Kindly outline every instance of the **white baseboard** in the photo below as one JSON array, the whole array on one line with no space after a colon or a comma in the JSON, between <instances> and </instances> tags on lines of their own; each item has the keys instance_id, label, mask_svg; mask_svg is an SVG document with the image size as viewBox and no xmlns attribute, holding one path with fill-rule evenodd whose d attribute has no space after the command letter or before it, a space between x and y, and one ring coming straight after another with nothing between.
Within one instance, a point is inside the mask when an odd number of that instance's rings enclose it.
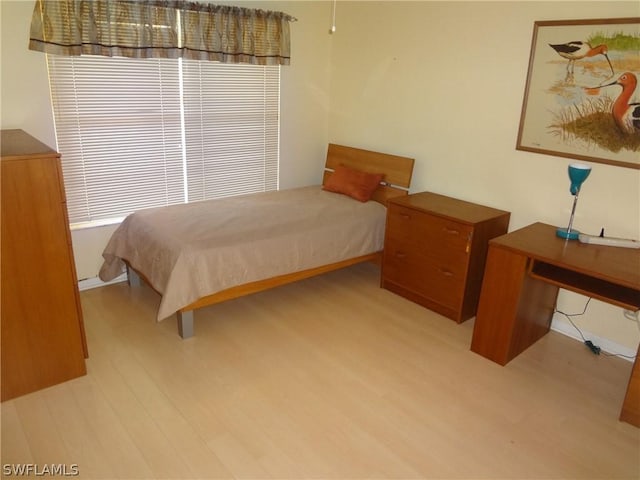
<instances>
[{"instance_id":1,"label":"white baseboard","mask_svg":"<svg viewBox=\"0 0 640 480\"><path fill-rule=\"evenodd\" d=\"M78 286L80 291L87 290L104 286L125 281L127 281L127 277L126 273L124 273L109 282L104 282L97 277L89 278L78 281Z\"/></svg>"},{"instance_id":2,"label":"white baseboard","mask_svg":"<svg viewBox=\"0 0 640 480\"><path fill-rule=\"evenodd\" d=\"M590 332L581 329L582 333L586 339L591 341L595 345L599 346L602 350L608 353L613 354L624 355L621 358L630 362L634 362L633 357L638 353L634 350L602 337L595 335ZM583 343L583 339L575 328L570 323L553 319L551 325L551 329L557 332L579 341L579 342Z\"/></svg>"}]
</instances>

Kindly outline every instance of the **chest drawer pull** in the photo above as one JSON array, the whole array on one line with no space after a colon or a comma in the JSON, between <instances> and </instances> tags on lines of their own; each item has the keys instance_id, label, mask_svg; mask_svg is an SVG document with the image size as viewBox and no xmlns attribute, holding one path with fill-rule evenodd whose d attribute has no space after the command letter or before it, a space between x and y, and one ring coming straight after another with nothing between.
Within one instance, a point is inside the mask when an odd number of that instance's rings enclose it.
<instances>
[{"instance_id":1,"label":"chest drawer pull","mask_svg":"<svg viewBox=\"0 0 640 480\"><path fill-rule=\"evenodd\" d=\"M448 277L453 277L454 275L452 271L443 268L439 268L440 273L445 276Z\"/></svg>"},{"instance_id":2,"label":"chest drawer pull","mask_svg":"<svg viewBox=\"0 0 640 480\"><path fill-rule=\"evenodd\" d=\"M407 256L405 252L401 251L397 251L393 253L396 258L404 259Z\"/></svg>"},{"instance_id":3,"label":"chest drawer pull","mask_svg":"<svg viewBox=\"0 0 640 480\"><path fill-rule=\"evenodd\" d=\"M460 233L460 231L456 229L447 227L443 227L443 229L446 233L454 235L459 235Z\"/></svg>"}]
</instances>

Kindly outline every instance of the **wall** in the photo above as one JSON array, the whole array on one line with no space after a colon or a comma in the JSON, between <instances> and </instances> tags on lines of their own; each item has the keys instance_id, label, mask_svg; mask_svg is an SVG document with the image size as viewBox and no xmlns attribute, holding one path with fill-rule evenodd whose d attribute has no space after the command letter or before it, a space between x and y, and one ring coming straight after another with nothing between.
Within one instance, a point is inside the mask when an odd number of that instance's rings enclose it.
<instances>
[{"instance_id":1,"label":"wall","mask_svg":"<svg viewBox=\"0 0 640 480\"><path fill-rule=\"evenodd\" d=\"M412 191L428 190L512 211L510 231L537 221L565 227L569 217L572 200L566 171L569 159L519 151L515 148L530 51L533 22L537 20L630 17L640 15L638 2L337 2L336 31L332 36L331 105L329 124L329 141L411 156L416 159ZM603 226L609 236L640 238L640 170L592 163L593 172L583 187L574 225L582 231L598 233ZM582 329L635 352L640 334L637 324L623 318L623 310L592 300L585 316L574 319ZM558 308L569 313L581 312L586 302L584 297L561 291ZM553 326L574 335L578 333L557 314Z\"/></svg>"},{"instance_id":2,"label":"wall","mask_svg":"<svg viewBox=\"0 0 640 480\"><path fill-rule=\"evenodd\" d=\"M0 78L1 96L1 125L3 129L12 128L22 128L43 142L53 147L56 145L46 63L43 55L27 49L29 38L29 28L34 1L1 1L0 6L1 74Z\"/></svg>"},{"instance_id":3,"label":"wall","mask_svg":"<svg viewBox=\"0 0 640 480\"><path fill-rule=\"evenodd\" d=\"M532 29L534 20L639 16L637 2L339 2L336 11L336 33L329 35L332 2L226 2L285 11L300 20L292 25L292 66L282 68L281 188L317 183L320 177L327 141L416 157L413 191L430 190L512 211L511 230L536 221L565 225L571 205L566 174L567 159L514 150L529 56ZM53 146L55 141L44 55L26 49L33 1L0 1L2 53L1 92L2 128L23 128ZM598 232L603 225L611 236L640 238L640 171L594 163L594 171L583 188L575 225L585 232ZM622 316L621 310L595 301L577 322L582 329L635 352L640 334L637 325ZM106 227L73 232L73 241L79 278L94 277L100 265L100 254L113 228ZM582 311L586 298L562 291L558 307L571 313ZM575 334L560 317L555 319L556 328Z\"/></svg>"}]
</instances>

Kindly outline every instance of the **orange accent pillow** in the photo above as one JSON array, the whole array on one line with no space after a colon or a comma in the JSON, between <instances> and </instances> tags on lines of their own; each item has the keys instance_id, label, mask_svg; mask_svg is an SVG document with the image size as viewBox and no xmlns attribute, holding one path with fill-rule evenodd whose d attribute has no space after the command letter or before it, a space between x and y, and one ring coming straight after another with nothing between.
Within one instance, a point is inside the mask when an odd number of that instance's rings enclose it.
<instances>
[{"instance_id":1,"label":"orange accent pillow","mask_svg":"<svg viewBox=\"0 0 640 480\"><path fill-rule=\"evenodd\" d=\"M375 190L377 189L384 177L384 174L376 174L352 169L343 165L336 167L333 174L331 174L323 186L324 190L347 195L361 202L366 202L370 200Z\"/></svg>"}]
</instances>

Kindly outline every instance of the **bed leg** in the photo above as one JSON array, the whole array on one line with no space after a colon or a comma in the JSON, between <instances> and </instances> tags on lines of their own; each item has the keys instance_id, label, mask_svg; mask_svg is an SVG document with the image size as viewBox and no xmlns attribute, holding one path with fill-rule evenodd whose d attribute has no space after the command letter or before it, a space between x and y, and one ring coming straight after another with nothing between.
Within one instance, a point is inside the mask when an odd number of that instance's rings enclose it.
<instances>
[{"instance_id":1,"label":"bed leg","mask_svg":"<svg viewBox=\"0 0 640 480\"><path fill-rule=\"evenodd\" d=\"M178 331L179 335L184 339L191 338L194 334L194 310L183 312L179 311L175 314L177 315Z\"/></svg>"},{"instance_id":2,"label":"bed leg","mask_svg":"<svg viewBox=\"0 0 640 480\"><path fill-rule=\"evenodd\" d=\"M131 268L127 265L127 275L129 286L134 287L140 287L141 285L141 280L139 275Z\"/></svg>"}]
</instances>

